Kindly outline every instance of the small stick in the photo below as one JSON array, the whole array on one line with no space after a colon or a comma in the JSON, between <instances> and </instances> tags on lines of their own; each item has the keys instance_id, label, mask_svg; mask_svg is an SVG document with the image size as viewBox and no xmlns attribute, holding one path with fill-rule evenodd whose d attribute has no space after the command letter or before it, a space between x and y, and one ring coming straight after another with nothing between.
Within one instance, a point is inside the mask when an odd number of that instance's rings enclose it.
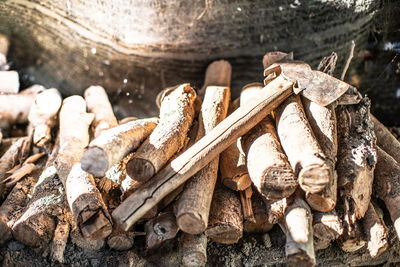
<instances>
[{"instance_id":1,"label":"small stick","mask_svg":"<svg viewBox=\"0 0 400 267\"><path fill-rule=\"evenodd\" d=\"M186 183L184 190L176 205L175 212L179 228L183 231L190 234L200 234L207 228L211 202L218 174L218 168L219 158L218 156L205 167L197 173L191 180ZM226 117L230 98L230 89L227 87L207 86L205 95L201 110L199 121L204 130L199 131L200 135L196 138L199 139L209 132Z\"/></svg>"},{"instance_id":2,"label":"small stick","mask_svg":"<svg viewBox=\"0 0 400 267\"><path fill-rule=\"evenodd\" d=\"M138 149L133 157L127 164L127 174L134 179L140 181L147 181L157 173L168 161L171 157L183 147L188 132L193 120L195 110L194 105L196 93L192 87L188 84L182 84L167 96L163 100L160 110L160 122L151 134Z\"/></svg>"},{"instance_id":3,"label":"small stick","mask_svg":"<svg viewBox=\"0 0 400 267\"><path fill-rule=\"evenodd\" d=\"M147 138L157 125L159 119L151 118L150 119L134 120L104 131L96 138L91 142L84 152L81 160L82 168L96 177L101 177L105 175L106 171L123 159L128 153L134 150Z\"/></svg>"},{"instance_id":4,"label":"small stick","mask_svg":"<svg viewBox=\"0 0 400 267\"><path fill-rule=\"evenodd\" d=\"M248 187L248 188L242 191L239 191L239 194L242 208L243 214L243 218L244 222L246 222L255 223L256 221L254 216L251 198L253 193L253 191L251 186Z\"/></svg>"},{"instance_id":5,"label":"small stick","mask_svg":"<svg viewBox=\"0 0 400 267\"><path fill-rule=\"evenodd\" d=\"M399 163L400 163L400 143L397 139L376 117L371 114L370 115L371 121L372 121L375 132L377 139L377 145L381 148L387 153L391 156Z\"/></svg>"},{"instance_id":6,"label":"small stick","mask_svg":"<svg viewBox=\"0 0 400 267\"><path fill-rule=\"evenodd\" d=\"M248 133L241 138L242 146L246 155L248 172L251 179L258 191L268 199L281 199L289 196L294 193L297 186L297 178L296 178L286 156L283 151L278 138L275 127L271 117L269 115ZM245 86L242 90L240 99L241 105L244 105L253 98L256 97L263 86L258 83L253 83Z\"/></svg>"},{"instance_id":7,"label":"small stick","mask_svg":"<svg viewBox=\"0 0 400 267\"><path fill-rule=\"evenodd\" d=\"M31 107L28 118L34 129L33 143L39 147L43 147L48 144L51 140L51 130L57 122L57 115L62 103L62 98L60 92L55 88L45 90L37 95L36 96L34 103Z\"/></svg>"},{"instance_id":8,"label":"small stick","mask_svg":"<svg viewBox=\"0 0 400 267\"><path fill-rule=\"evenodd\" d=\"M207 87L210 86L217 86L230 87L231 83L231 78L232 68L229 62L224 60L217 60L219 61L214 61L210 64L208 66L206 70L203 86L199 92L199 95L202 99L204 95Z\"/></svg>"},{"instance_id":9,"label":"small stick","mask_svg":"<svg viewBox=\"0 0 400 267\"><path fill-rule=\"evenodd\" d=\"M378 161L374 173L375 177L374 182L375 193L377 197L384 201L386 207L389 212L392 221L398 237L400 238L400 186L399 188L400 180L400 164L392 157L382 149L379 146L377 149L378 157Z\"/></svg>"},{"instance_id":10,"label":"small stick","mask_svg":"<svg viewBox=\"0 0 400 267\"><path fill-rule=\"evenodd\" d=\"M95 139L102 131L118 126L118 122L113 112L111 104L109 100L106 92L103 87L99 86L91 86L85 90L84 94L84 98L85 98L88 111L89 112L94 114L94 119L92 123L92 127Z\"/></svg>"},{"instance_id":11,"label":"small stick","mask_svg":"<svg viewBox=\"0 0 400 267\"><path fill-rule=\"evenodd\" d=\"M335 210L328 212L313 212L313 226L314 242L314 246L315 250L319 250L326 249L331 243L333 241L339 238L344 232L343 225L340 219Z\"/></svg>"},{"instance_id":12,"label":"small stick","mask_svg":"<svg viewBox=\"0 0 400 267\"><path fill-rule=\"evenodd\" d=\"M285 213L284 220L280 225L286 236L286 242L285 251L287 264L290 266L314 266L316 262L313 241L312 215L309 207L306 202L299 198L296 198L293 204L288 207Z\"/></svg>"},{"instance_id":13,"label":"small stick","mask_svg":"<svg viewBox=\"0 0 400 267\"><path fill-rule=\"evenodd\" d=\"M63 221L59 221L55 229L53 238L50 249L51 251L51 258L55 261L59 262L60 263L64 263L65 261L64 254L65 250L68 240L70 229L70 224L67 222Z\"/></svg>"},{"instance_id":14,"label":"small stick","mask_svg":"<svg viewBox=\"0 0 400 267\"><path fill-rule=\"evenodd\" d=\"M383 219L383 214L381 210L372 202L370 202L369 207L365 215L363 223L364 229L366 233L367 237L367 248L371 257L375 258L379 256L387 250L389 245L388 242L388 229Z\"/></svg>"},{"instance_id":15,"label":"small stick","mask_svg":"<svg viewBox=\"0 0 400 267\"><path fill-rule=\"evenodd\" d=\"M180 242L180 252L182 259L181 264L186 267L194 267L205 266L207 259L207 238L204 234L194 235L183 233Z\"/></svg>"},{"instance_id":16,"label":"small stick","mask_svg":"<svg viewBox=\"0 0 400 267\"><path fill-rule=\"evenodd\" d=\"M352 39L351 43L349 56L348 57L345 65L341 75L341 80L344 80L345 76L350 65L352 59L354 55L355 43L354 39L353 41Z\"/></svg>"},{"instance_id":17,"label":"small stick","mask_svg":"<svg viewBox=\"0 0 400 267\"><path fill-rule=\"evenodd\" d=\"M145 226L146 236L146 245L147 249L153 249L159 247L164 241L175 238L176 234L178 233L179 229L176 223L176 218L172 212L164 212L166 213L161 213L155 218L148 221Z\"/></svg>"},{"instance_id":18,"label":"small stick","mask_svg":"<svg viewBox=\"0 0 400 267\"><path fill-rule=\"evenodd\" d=\"M19 92L20 86L19 79L19 75L17 71L1 71L2 65L1 67L1 62L0 63L0 94L16 94ZM0 55L0 61L1 61L1 53Z\"/></svg>"},{"instance_id":19,"label":"small stick","mask_svg":"<svg viewBox=\"0 0 400 267\"><path fill-rule=\"evenodd\" d=\"M255 190L252 195L251 198L252 209L253 211L255 221L254 222L250 221L244 221L244 232L253 233L265 233L272 229L273 225L269 221L269 210L266 204L263 199L262 195L257 191Z\"/></svg>"},{"instance_id":20,"label":"small stick","mask_svg":"<svg viewBox=\"0 0 400 267\"><path fill-rule=\"evenodd\" d=\"M210 212L209 223L205 233L209 238L216 242L224 244L232 244L237 243L243 234L243 217L241 204L236 192L217 183L212 202Z\"/></svg>"}]
</instances>

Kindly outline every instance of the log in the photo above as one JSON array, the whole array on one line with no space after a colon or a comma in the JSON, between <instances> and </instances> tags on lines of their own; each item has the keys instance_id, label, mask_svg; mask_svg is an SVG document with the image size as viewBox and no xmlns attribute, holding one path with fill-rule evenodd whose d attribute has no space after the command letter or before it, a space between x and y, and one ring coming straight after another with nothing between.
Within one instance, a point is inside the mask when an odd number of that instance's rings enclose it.
<instances>
[{"instance_id":1,"label":"log","mask_svg":"<svg viewBox=\"0 0 400 267\"><path fill-rule=\"evenodd\" d=\"M136 120L125 123L113 128L103 131L98 137L93 140L85 150L82 157L81 162L83 170L87 171L97 177L101 177L105 175L106 171L123 159L130 152L137 149L142 142L147 138L157 125L159 119L153 118L148 119Z\"/></svg>"},{"instance_id":2,"label":"log","mask_svg":"<svg viewBox=\"0 0 400 267\"><path fill-rule=\"evenodd\" d=\"M164 241L175 238L179 230L178 226L176 223L176 218L172 212L164 212L166 213L161 213L155 218L148 221L145 226L146 236L146 249L154 249L160 246Z\"/></svg>"},{"instance_id":3,"label":"log","mask_svg":"<svg viewBox=\"0 0 400 267\"><path fill-rule=\"evenodd\" d=\"M3 66L1 62L1 52L0 54L0 94L17 94L19 91L20 85L18 72L14 71L1 71L2 66Z\"/></svg>"},{"instance_id":4,"label":"log","mask_svg":"<svg viewBox=\"0 0 400 267\"><path fill-rule=\"evenodd\" d=\"M99 86L91 86L85 90L84 94L84 98L85 98L88 111L89 112L94 114L94 119L92 125L93 134L95 138L103 131L114 127L118 125L118 122L113 112L111 104L109 101L107 94L103 87Z\"/></svg>"},{"instance_id":5,"label":"log","mask_svg":"<svg viewBox=\"0 0 400 267\"><path fill-rule=\"evenodd\" d=\"M64 263L65 261L64 254L67 244L70 231L70 224L67 222L62 220L58 222L54 232L54 234L52 242L50 246L51 253L50 255L53 261L56 261L60 263Z\"/></svg>"},{"instance_id":6,"label":"log","mask_svg":"<svg viewBox=\"0 0 400 267\"><path fill-rule=\"evenodd\" d=\"M241 204L237 192L225 187L221 184L217 183L210 209L209 222L207 229L205 231L206 236L215 242L225 244L233 244L238 242L242 238L243 232L243 217Z\"/></svg>"},{"instance_id":7,"label":"log","mask_svg":"<svg viewBox=\"0 0 400 267\"><path fill-rule=\"evenodd\" d=\"M130 232L126 232L116 227L107 239L107 245L112 249L119 251L123 251L128 250L132 248L134 243L133 238L134 237Z\"/></svg>"},{"instance_id":8,"label":"log","mask_svg":"<svg viewBox=\"0 0 400 267\"><path fill-rule=\"evenodd\" d=\"M280 225L286 236L285 255L286 253L286 263L290 266L314 266L316 263L313 241L313 236L312 217L311 210L307 203L300 198L296 198L294 202L288 207L285 213L284 220Z\"/></svg>"},{"instance_id":9,"label":"log","mask_svg":"<svg viewBox=\"0 0 400 267\"><path fill-rule=\"evenodd\" d=\"M271 224L276 224L283 219L285 213L289 203L290 202L288 198L286 198L278 200L270 200L263 198L264 202L267 207L268 215L268 222Z\"/></svg>"},{"instance_id":10,"label":"log","mask_svg":"<svg viewBox=\"0 0 400 267\"><path fill-rule=\"evenodd\" d=\"M367 237L367 248L371 257L375 258L379 256L387 250L389 245L388 240L388 229L383 219L383 213L381 209L374 203L370 201L369 207L365 215L363 222L363 227Z\"/></svg>"},{"instance_id":11,"label":"log","mask_svg":"<svg viewBox=\"0 0 400 267\"><path fill-rule=\"evenodd\" d=\"M328 212L313 212L313 224L314 246L315 250L320 250L328 248L331 243L342 235L344 230L342 222L337 214L335 210Z\"/></svg>"},{"instance_id":12,"label":"log","mask_svg":"<svg viewBox=\"0 0 400 267\"><path fill-rule=\"evenodd\" d=\"M0 159L0 182L4 180L6 172L13 168L14 167L19 163L20 163L22 158L25 156L26 152L24 148L24 147L28 147L28 143L30 143L29 138L30 137L21 137L14 143L13 143L3 155Z\"/></svg>"},{"instance_id":13,"label":"log","mask_svg":"<svg viewBox=\"0 0 400 267\"><path fill-rule=\"evenodd\" d=\"M375 177L374 182L375 193L377 197L384 201L386 207L389 212L392 221L398 237L400 238L400 173L400 164L391 156L379 147L377 147L378 159L374 173Z\"/></svg>"},{"instance_id":14,"label":"log","mask_svg":"<svg viewBox=\"0 0 400 267\"><path fill-rule=\"evenodd\" d=\"M377 139L377 145L381 148L387 153L391 156L399 163L400 163L400 143L396 137L374 116L370 113L370 117L373 124L374 129Z\"/></svg>"},{"instance_id":15,"label":"log","mask_svg":"<svg viewBox=\"0 0 400 267\"><path fill-rule=\"evenodd\" d=\"M192 87L188 84L182 84L167 96L163 100L160 110L160 122L150 135L138 149L133 158L127 163L127 172L129 176L138 181L147 181L157 173L168 161L171 157L183 147L189 129L194 117L194 105L196 93Z\"/></svg>"},{"instance_id":16,"label":"log","mask_svg":"<svg viewBox=\"0 0 400 267\"><path fill-rule=\"evenodd\" d=\"M269 221L270 216L269 214L269 210L265 202L264 201L262 195L257 191L255 189L251 197L252 208L254 216L255 221L254 222L247 220L244 221L244 232L251 233L265 233L272 229L273 225Z\"/></svg>"},{"instance_id":17,"label":"log","mask_svg":"<svg viewBox=\"0 0 400 267\"><path fill-rule=\"evenodd\" d=\"M274 199L278 200L289 196L294 193L297 187L297 178L294 174L286 156L283 151L278 138L273 120L269 115L256 126L248 133L241 138L241 142L246 158L247 168L251 179L258 191L268 199ZM251 99L258 96L259 91L263 88L261 83L253 83L245 86L242 90L240 99L241 105L245 105Z\"/></svg>"},{"instance_id":18,"label":"log","mask_svg":"<svg viewBox=\"0 0 400 267\"><path fill-rule=\"evenodd\" d=\"M182 266L187 267L200 267L205 265L207 261L207 238L205 234L193 235L183 233L180 239L180 245L179 247L182 260L181 261Z\"/></svg>"},{"instance_id":19,"label":"log","mask_svg":"<svg viewBox=\"0 0 400 267\"><path fill-rule=\"evenodd\" d=\"M239 138L247 132L264 118L268 114L287 98L292 93L287 89L292 87L292 82L287 81L284 77L279 76L266 86L265 90L262 90L258 99L247 106L239 108L219 124L208 134L201 139L162 169L155 177L145 184L118 206L113 213L113 218L123 229L127 230L149 210L157 204L164 197L186 181Z\"/></svg>"},{"instance_id":20,"label":"log","mask_svg":"<svg viewBox=\"0 0 400 267\"><path fill-rule=\"evenodd\" d=\"M41 147L45 147L51 141L52 137L51 132L52 128L56 125L57 121L57 115L62 103L62 99L61 95L57 89L52 88L43 91L36 96L33 104L31 107L28 117L29 121L33 127L33 142L36 146Z\"/></svg>"},{"instance_id":21,"label":"log","mask_svg":"<svg viewBox=\"0 0 400 267\"><path fill-rule=\"evenodd\" d=\"M175 214L179 228L183 231L190 234L201 234L207 228L210 209L213 194L218 174L219 157L218 156L196 174L193 178L186 183L184 190L176 205ZM219 86L207 86L199 118L200 126L205 129L199 131L200 135L197 139L200 139L203 135L208 133L219 123L226 117L228 111L228 107L230 99L230 88Z\"/></svg>"},{"instance_id":22,"label":"log","mask_svg":"<svg viewBox=\"0 0 400 267\"><path fill-rule=\"evenodd\" d=\"M305 192L314 193L321 192L330 183L332 175L329 164L320 146L313 133L305 114L304 109L299 96L291 96L280 106L274 111L277 118L277 132L282 146L295 173L298 177L298 182L300 186Z\"/></svg>"}]
</instances>

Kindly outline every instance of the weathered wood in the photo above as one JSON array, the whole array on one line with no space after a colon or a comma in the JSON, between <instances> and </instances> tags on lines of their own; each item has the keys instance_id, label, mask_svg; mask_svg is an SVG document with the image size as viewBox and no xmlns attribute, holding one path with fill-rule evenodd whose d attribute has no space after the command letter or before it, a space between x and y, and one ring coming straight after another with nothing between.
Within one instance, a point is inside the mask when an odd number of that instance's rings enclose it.
<instances>
[{"instance_id":1,"label":"weathered wood","mask_svg":"<svg viewBox=\"0 0 400 267\"><path fill-rule=\"evenodd\" d=\"M374 203L370 201L369 207L365 215L363 222L363 227L367 237L367 248L371 257L375 258L379 256L387 250L389 245L388 240L388 229L383 219L383 213L378 206Z\"/></svg>"},{"instance_id":2,"label":"weathered wood","mask_svg":"<svg viewBox=\"0 0 400 267\"><path fill-rule=\"evenodd\" d=\"M396 137L374 116L370 113L370 117L373 124L374 129L377 139L377 145L381 148L387 153L391 156L399 163L400 163L400 143Z\"/></svg>"},{"instance_id":3,"label":"weathered wood","mask_svg":"<svg viewBox=\"0 0 400 267\"><path fill-rule=\"evenodd\" d=\"M193 178L186 183L184 190L177 203L175 210L178 226L183 231L190 234L200 234L207 228L211 202L218 174L219 157L218 156L196 174ZM229 87L213 86L207 86L199 118L200 126L205 129L198 132L202 135L196 139L200 139L203 135L208 133L219 123L226 117L230 98L230 91Z\"/></svg>"},{"instance_id":4,"label":"weathered wood","mask_svg":"<svg viewBox=\"0 0 400 267\"><path fill-rule=\"evenodd\" d=\"M226 187L221 184L217 183L210 209L209 223L205 233L207 237L218 243L229 244L237 243L242 238L243 232L243 217L241 204L236 192Z\"/></svg>"},{"instance_id":5,"label":"weathered wood","mask_svg":"<svg viewBox=\"0 0 400 267\"><path fill-rule=\"evenodd\" d=\"M63 221L61 220L60 222L59 220L55 229L53 238L52 242L50 246L51 254L51 258L55 261L59 262L60 263L64 263L65 261L64 254L67 244L70 231L70 225L67 221Z\"/></svg>"},{"instance_id":6,"label":"weathered wood","mask_svg":"<svg viewBox=\"0 0 400 267\"><path fill-rule=\"evenodd\" d=\"M138 148L141 143L147 138L157 125L159 119L153 118L150 119L134 120L104 131L96 138L91 142L84 152L81 160L82 168L86 171L97 177L101 177L105 175L106 171L123 159L128 153Z\"/></svg>"},{"instance_id":7,"label":"weathered wood","mask_svg":"<svg viewBox=\"0 0 400 267\"><path fill-rule=\"evenodd\" d=\"M176 223L176 218L172 212L166 212L160 214L155 218L148 221L145 226L146 236L146 249L152 249L156 248L161 245L164 241L175 238L179 230L178 226Z\"/></svg>"},{"instance_id":8,"label":"weathered wood","mask_svg":"<svg viewBox=\"0 0 400 267\"><path fill-rule=\"evenodd\" d=\"M91 86L85 90L84 94L84 98L85 98L88 111L89 112L94 114L94 119L92 125L93 134L95 138L103 131L113 127L117 126L118 124L117 120L113 112L111 104L109 101L107 94L103 87L99 86Z\"/></svg>"},{"instance_id":9,"label":"weathered wood","mask_svg":"<svg viewBox=\"0 0 400 267\"><path fill-rule=\"evenodd\" d=\"M179 247L182 260L181 259L181 264L186 267L198 267L205 266L207 259L207 238L205 234L193 235L183 233L180 239L180 245Z\"/></svg>"},{"instance_id":10,"label":"weathered wood","mask_svg":"<svg viewBox=\"0 0 400 267\"><path fill-rule=\"evenodd\" d=\"M154 177L123 202L114 210L113 215L114 220L126 230L131 226L164 197L186 181L234 142L258 123L268 114L287 98L291 94L292 82L288 81L282 76L279 76L266 86L265 90L262 90L258 99L247 106L241 107L226 118L205 136L171 162Z\"/></svg>"},{"instance_id":11,"label":"weathered wood","mask_svg":"<svg viewBox=\"0 0 400 267\"><path fill-rule=\"evenodd\" d=\"M315 193L320 192L328 185L331 180L330 178L332 174L325 156L313 133L309 123L307 119L299 96L291 96L280 106L274 111L277 118L277 132L282 146L295 173L298 177L298 182L301 188L306 192Z\"/></svg>"},{"instance_id":12,"label":"weathered wood","mask_svg":"<svg viewBox=\"0 0 400 267\"><path fill-rule=\"evenodd\" d=\"M313 212L313 224L314 246L315 250L320 250L328 248L331 243L342 235L344 230L343 225L340 219L335 210L328 212Z\"/></svg>"},{"instance_id":13,"label":"weathered wood","mask_svg":"<svg viewBox=\"0 0 400 267\"><path fill-rule=\"evenodd\" d=\"M386 207L389 212L392 221L398 237L400 238L400 164L391 156L379 147L377 147L378 159L374 173L375 177L374 182L375 193L377 197L384 201Z\"/></svg>"},{"instance_id":14,"label":"weathered wood","mask_svg":"<svg viewBox=\"0 0 400 267\"><path fill-rule=\"evenodd\" d=\"M244 221L244 232L253 233L263 233L267 232L272 229L273 225L269 221L269 210L266 204L263 199L262 195L257 191L255 190L252 195L251 198L252 208L254 216L255 221L254 222L250 221Z\"/></svg>"},{"instance_id":15,"label":"weathered wood","mask_svg":"<svg viewBox=\"0 0 400 267\"><path fill-rule=\"evenodd\" d=\"M115 250L122 251L128 250L132 248L134 243L133 237L134 237L130 232L126 232L122 230L117 227L115 227L112 233L108 236L107 240L107 244L110 248Z\"/></svg>"},{"instance_id":16,"label":"weathered wood","mask_svg":"<svg viewBox=\"0 0 400 267\"><path fill-rule=\"evenodd\" d=\"M138 181L147 181L163 167L173 155L183 147L189 129L194 117L194 105L196 93L192 87L188 84L182 84L164 98L160 108L160 122L150 135L138 149L133 157L127 164L127 172L129 176Z\"/></svg>"},{"instance_id":17,"label":"weathered wood","mask_svg":"<svg viewBox=\"0 0 400 267\"><path fill-rule=\"evenodd\" d=\"M295 190L297 186L297 178L294 174L286 156L281 147L272 118L269 115L263 120L248 133L241 138L241 143L246 156L247 169L250 177L257 190L269 199L281 199L290 196ZM242 90L240 101L240 105L244 105L253 98L257 97L259 92L263 86L259 83L253 83L245 86Z\"/></svg>"},{"instance_id":18,"label":"weathered wood","mask_svg":"<svg viewBox=\"0 0 400 267\"><path fill-rule=\"evenodd\" d=\"M1 71L2 64L0 63L0 94L17 94L18 92L20 87L19 78L18 72L14 71ZM0 60L1 62L1 52L0 54Z\"/></svg>"},{"instance_id":19,"label":"weathered wood","mask_svg":"<svg viewBox=\"0 0 400 267\"><path fill-rule=\"evenodd\" d=\"M40 147L44 147L52 140L51 131L57 122L57 115L62 103L62 99L61 95L57 89L52 88L43 91L36 96L34 102L31 107L28 117L29 121L33 127L33 143Z\"/></svg>"}]
</instances>

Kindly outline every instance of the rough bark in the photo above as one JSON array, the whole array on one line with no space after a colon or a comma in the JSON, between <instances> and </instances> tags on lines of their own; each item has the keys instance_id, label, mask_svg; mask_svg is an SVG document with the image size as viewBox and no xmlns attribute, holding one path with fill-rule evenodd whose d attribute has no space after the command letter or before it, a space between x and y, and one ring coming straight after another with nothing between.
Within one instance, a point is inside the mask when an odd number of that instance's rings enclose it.
<instances>
[{"instance_id":1,"label":"rough bark","mask_svg":"<svg viewBox=\"0 0 400 267\"><path fill-rule=\"evenodd\" d=\"M335 210L328 212L313 212L313 226L314 242L314 246L315 250L320 250L328 248L331 243L342 235L344 230L342 222L337 214Z\"/></svg>"},{"instance_id":2,"label":"rough bark","mask_svg":"<svg viewBox=\"0 0 400 267\"><path fill-rule=\"evenodd\" d=\"M383 213L378 206L376 206L374 202L370 202L369 207L365 215L363 222L363 227L367 237L367 248L371 257L376 258L387 250L389 245L388 240L388 229L383 219Z\"/></svg>"},{"instance_id":3,"label":"rough bark","mask_svg":"<svg viewBox=\"0 0 400 267\"><path fill-rule=\"evenodd\" d=\"M81 160L82 168L86 171L97 177L101 177L105 175L106 171L123 159L128 153L138 148L143 141L147 138L157 125L159 119L153 118L150 119L134 120L104 131L98 137L93 140L85 150Z\"/></svg>"},{"instance_id":4,"label":"rough bark","mask_svg":"<svg viewBox=\"0 0 400 267\"><path fill-rule=\"evenodd\" d=\"M198 267L205 266L207 259L207 238L205 234L193 235L183 233L180 240L180 252L182 260L181 259L181 264L186 267Z\"/></svg>"},{"instance_id":5,"label":"rough bark","mask_svg":"<svg viewBox=\"0 0 400 267\"><path fill-rule=\"evenodd\" d=\"M107 94L103 87L99 86L91 86L85 90L84 94L84 98L85 98L88 111L89 112L94 114L94 119L92 125L93 134L95 138L103 131L113 127L117 126L118 124L117 120L113 112L111 104L109 101Z\"/></svg>"},{"instance_id":6,"label":"rough bark","mask_svg":"<svg viewBox=\"0 0 400 267\"><path fill-rule=\"evenodd\" d=\"M183 147L186 137L194 118L194 105L196 93L192 87L188 84L182 84L163 99L160 110L160 122L150 135L138 149L133 157L127 164L127 172L129 176L138 181L147 181L157 173L168 161L171 157Z\"/></svg>"},{"instance_id":7,"label":"rough bark","mask_svg":"<svg viewBox=\"0 0 400 267\"><path fill-rule=\"evenodd\" d=\"M377 140L377 145L396 160L399 164L400 162L400 143L396 137L380 122L378 121L376 117L371 114L370 115L371 121L372 121Z\"/></svg>"}]
</instances>

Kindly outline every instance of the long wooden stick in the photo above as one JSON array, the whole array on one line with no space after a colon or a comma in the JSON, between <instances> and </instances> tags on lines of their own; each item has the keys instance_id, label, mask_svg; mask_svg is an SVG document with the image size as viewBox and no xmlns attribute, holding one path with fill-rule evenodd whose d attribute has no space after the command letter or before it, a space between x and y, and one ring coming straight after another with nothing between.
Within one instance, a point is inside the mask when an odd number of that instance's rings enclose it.
<instances>
[{"instance_id":1,"label":"long wooden stick","mask_svg":"<svg viewBox=\"0 0 400 267\"><path fill-rule=\"evenodd\" d=\"M268 114L287 98L291 94L292 82L287 80L283 76L279 76L274 80L268 84L255 101L245 107L241 107L216 126L212 131L184 152L164 168L159 173L116 208L112 214L115 221L124 229L128 229L148 211L158 203L164 197L178 187L207 164L241 136L247 132L264 118Z\"/></svg>"},{"instance_id":2,"label":"long wooden stick","mask_svg":"<svg viewBox=\"0 0 400 267\"><path fill-rule=\"evenodd\" d=\"M176 218L172 212L166 212L160 214L155 218L148 221L145 226L146 236L146 246L148 249L152 249L156 248L162 244L166 240L175 238L179 230L179 229L176 223Z\"/></svg>"},{"instance_id":3,"label":"long wooden stick","mask_svg":"<svg viewBox=\"0 0 400 267\"><path fill-rule=\"evenodd\" d=\"M138 181L147 181L163 167L173 155L183 147L191 124L194 118L195 108L194 104L196 97L196 93L192 87L188 84L182 84L163 99L160 110L160 122L151 134L138 149L133 157L127 164L127 172L129 176Z\"/></svg>"},{"instance_id":4,"label":"long wooden stick","mask_svg":"<svg viewBox=\"0 0 400 267\"><path fill-rule=\"evenodd\" d=\"M399 163L400 163L400 143L396 137L374 116L370 114L371 121L372 121L375 132L377 139L377 145L380 147L387 153L391 156Z\"/></svg>"}]
</instances>

